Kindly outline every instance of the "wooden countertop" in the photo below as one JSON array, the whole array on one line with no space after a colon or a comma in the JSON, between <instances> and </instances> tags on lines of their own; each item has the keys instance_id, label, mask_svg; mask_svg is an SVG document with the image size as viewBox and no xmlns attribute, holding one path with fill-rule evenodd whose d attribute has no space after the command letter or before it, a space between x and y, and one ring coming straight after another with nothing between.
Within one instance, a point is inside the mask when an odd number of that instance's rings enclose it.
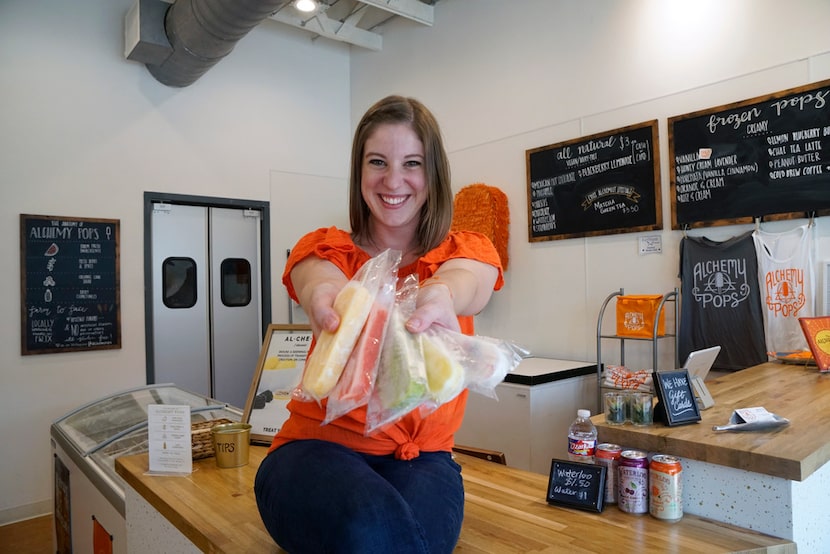
<instances>
[{"instance_id":1,"label":"wooden countertop","mask_svg":"<svg viewBox=\"0 0 830 554\"><path fill-rule=\"evenodd\" d=\"M664 453L801 482L830 460L830 374L820 374L816 367L769 362L719 377L705 382L716 404L712 407L701 411L701 422L675 427L668 427L659 423L644 428L630 425L614 426L606 424L602 413L592 418L598 429L599 440L654 452ZM727 424L734 409L761 406L774 413L790 420L790 424L770 431L735 432L714 432L712 426Z\"/></svg>"},{"instance_id":2,"label":"wooden countertop","mask_svg":"<svg viewBox=\"0 0 830 554\"><path fill-rule=\"evenodd\" d=\"M584 553L604 553L625 546L626 550L641 552L763 552L796 553L795 543L690 515L675 523L665 523L647 515L637 516L622 512L615 506L607 506L601 514L547 505L545 499L549 476L516 469L457 453L456 459L462 465L466 494L465 517L457 552L484 553L510 553L566 551ZM206 552L247 552L270 553L282 552L266 532L257 510L252 487L256 470L268 449L252 445L249 465L240 468L219 469L212 458L194 461L192 475L185 477L147 476L148 457L147 453L117 458L115 464L117 473L200 549Z\"/></svg>"}]
</instances>

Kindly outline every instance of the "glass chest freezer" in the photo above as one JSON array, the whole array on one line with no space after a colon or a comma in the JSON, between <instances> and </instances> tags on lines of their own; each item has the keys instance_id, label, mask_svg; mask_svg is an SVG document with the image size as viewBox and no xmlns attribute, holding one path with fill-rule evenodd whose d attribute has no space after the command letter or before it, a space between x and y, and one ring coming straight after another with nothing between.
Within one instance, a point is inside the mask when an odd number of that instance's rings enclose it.
<instances>
[{"instance_id":1,"label":"glass chest freezer","mask_svg":"<svg viewBox=\"0 0 830 554\"><path fill-rule=\"evenodd\" d=\"M191 423L221 419L240 421L242 414L238 409L201 395L187 391L171 384L155 384L128 390L91 402L72 411L55 421L50 428L54 465L55 540L56 552L100 552L98 542L110 540L110 544L103 547L106 552L126 552L125 483L115 470L114 460L121 456L148 452L147 410L149 405L186 405L191 407Z\"/></svg>"}]
</instances>

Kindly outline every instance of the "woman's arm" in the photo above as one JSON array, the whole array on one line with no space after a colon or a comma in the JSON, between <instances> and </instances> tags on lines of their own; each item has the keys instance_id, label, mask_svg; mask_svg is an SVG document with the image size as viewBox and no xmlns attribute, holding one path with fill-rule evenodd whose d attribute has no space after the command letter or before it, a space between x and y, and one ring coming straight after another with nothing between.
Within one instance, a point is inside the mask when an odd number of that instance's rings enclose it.
<instances>
[{"instance_id":1,"label":"woman's arm","mask_svg":"<svg viewBox=\"0 0 830 554\"><path fill-rule=\"evenodd\" d=\"M434 323L458 331L459 327L456 315L474 315L480 312L490 300L498 274L498 269L492 265L470 259L454 258L443 263L433 276L422 282L416 303L416 310L407 322L407 328L412 332L421 332Z\"/></svg>"},{"instance_id":2,"label":"woman's arm","mask_svg":"<svg viewBox=\"0 0 830 554\"><path fill-rule=\"evenodd\" d=\"M308 316L314 336L318 336L322 330L333 332L337 329L340 323L339 316L333 307L334 301L338 293L348 282L347 277L334 263L311 256L295 265L289 274L301 306Z\"/></svg>"}]
</instances>

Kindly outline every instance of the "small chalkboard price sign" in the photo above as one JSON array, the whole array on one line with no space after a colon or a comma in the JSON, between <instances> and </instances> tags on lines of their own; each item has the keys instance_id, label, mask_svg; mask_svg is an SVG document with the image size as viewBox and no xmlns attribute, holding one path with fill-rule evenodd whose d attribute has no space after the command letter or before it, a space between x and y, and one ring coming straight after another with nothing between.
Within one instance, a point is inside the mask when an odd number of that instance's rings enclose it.
<instances>
[{"instance_id":1,"label":"small chalkboard price sign","mask_svg":"<svg viewBox=\"0 0 830 554\"><path fill-rule=\"evenodd\" d=\"M690 382L690 378L687 369L682 370L655 372L654 377L655 387L658 398L658 403L654 409L655 419L664 423L668 426L676 426L698 422L701 418L699 408Z\"/></svg>"},{"instance_id":2,"label":"small chalkboard price sign","mask_svg":"<svg viewBox=\"0 0 830 554\"><path fill-rule=\"evenodd\" d=\"M830 80L670 118L668 119L672 229L751 223L757 218L786 219L830 214L830 98Z\"/></svg>"},{"instance_id":3,"label":"small chalkboard price sign","mask_svg":"<svg viewBox=\"0 0 830 554\"><path fill-rule=\"evenodd\" d=\"M121 348L119 260L119 220L20 214L21 296L21 350L24 355Z\"/></svg>"},{"instance_id":4,"label":"small chalkboard price sign","mask_svg":"<svg viewBox=\"0 0 830 554\"><path fill-rule=\"evenodd\" d=\"M604 466L553 459L551 463L547 500L549 504L558 505L591 511L601 512L603 507L605 484L607 468Z\"/></svg>"},{"instance_id":5,"label":"small chalkboard price sign","mask_svg":"<svg viewBox=\"0 0 830 554\"><path fill-rule=\"evenodd\" d=\"M657 120L646 122L526 151L528 190L529 242L541 241L662 229L662 219Z\"/></svg>"}]
</instances>

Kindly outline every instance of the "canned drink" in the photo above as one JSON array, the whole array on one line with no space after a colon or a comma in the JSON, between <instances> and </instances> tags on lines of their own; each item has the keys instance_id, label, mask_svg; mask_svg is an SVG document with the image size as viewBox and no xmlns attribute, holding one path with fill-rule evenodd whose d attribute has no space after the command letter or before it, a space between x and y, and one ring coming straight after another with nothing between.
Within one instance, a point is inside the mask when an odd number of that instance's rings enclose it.
<instances>
[{"instance_id":1,"label":"canned drink","mask_svg":"<svg viewBox=\"0 0 830 554\"><path fill-rule=\"evenodd\" d=\"M645 514L649 512L648 495L649 461L645 452L636 450L623 450L620 455L618 470L617 504L620 510L632 514Z\"/></svg>"},{"instance_id":2,"label":"canned drink","mask_svg":"<svg viewBox=\"0 0 830 554\"><path fill-rule=\"evenodd\" d=\"M649 467L650 493L649 510L651 515L658 519L671 522L679 521L683 515L682 488L682 468L680 460L673 456L658 454L653 456Z\"/></svg>"},{"instance_id":3,"label":"canned drink","mask_svg":"<svg viewBox=\"0 0 830 554\"><path fill-rule=\"evenodd\" d=\"M596 463L607 467L606 475L604 501L607 504L613 504L617 502L617 478L619 461L622 449L619 445L607 443L603 443L597 446L596 453Z\"/></svg>"}]
</instances>

